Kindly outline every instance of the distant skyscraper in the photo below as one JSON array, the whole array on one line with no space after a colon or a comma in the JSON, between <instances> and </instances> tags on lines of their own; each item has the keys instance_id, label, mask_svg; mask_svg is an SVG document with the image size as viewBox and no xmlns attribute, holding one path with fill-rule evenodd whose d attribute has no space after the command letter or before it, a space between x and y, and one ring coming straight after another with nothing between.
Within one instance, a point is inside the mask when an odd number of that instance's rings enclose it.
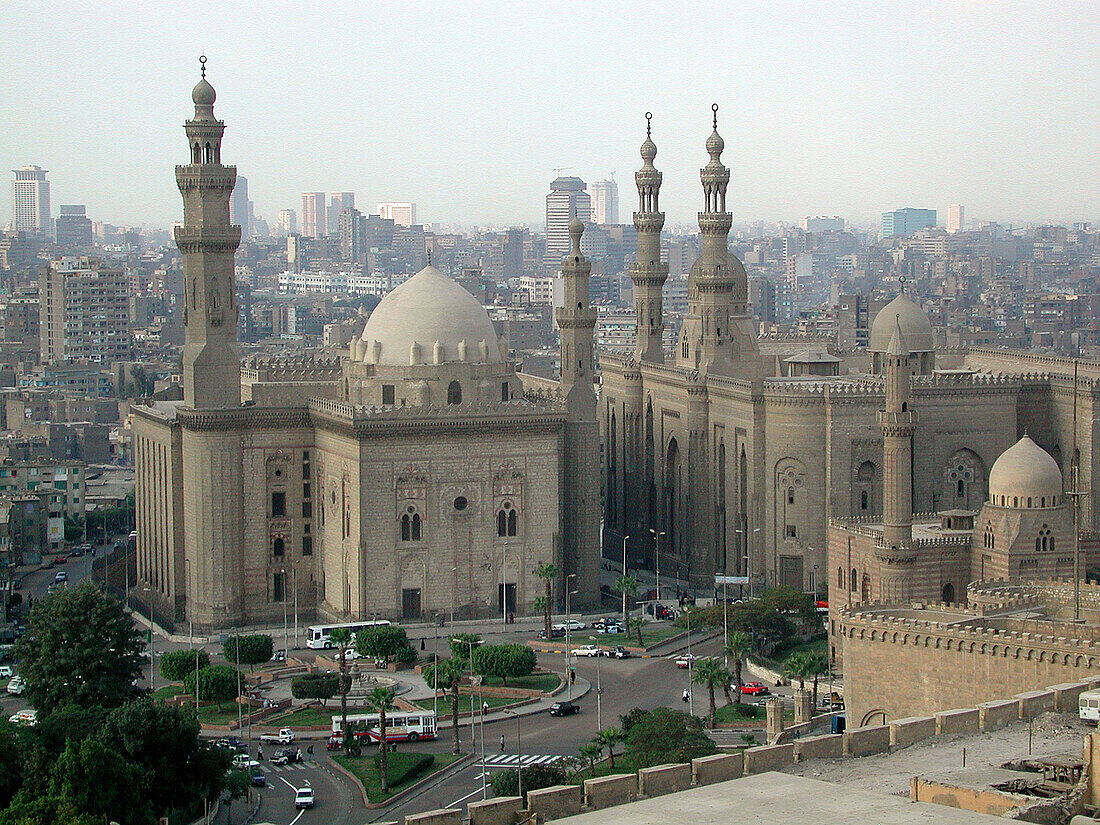
<instances>
[{"instance_id":1,"label":"distant skyscraper","mask_svg":"<svg viewBox=\"0 0 1100 825\"><path fill-rule=\"evenodd\" d=\"M882 213L882 237L907 237L922 229L936 226L937 216L936 210L930 209L906 208Z\"/></svg>"},{"instance_id":2,"label":"distant skyscraper","mask_svg":"<svg viewBox=\"0 0 1100 825\"><path fill-rule=\"evenodd\" d=\"M249 237L251 234L248 187L248 181L244 176L238 175L230 199L230 220L231 224L240 226L242 237Z\"/></svg>"},{"instance_id":3,"label":"distant skyscraper","mask_svg":"<svg viewBox=\"0 0 1100 825\"><path fill-rule=\"evenodd\" d=\"M327 214L327 226L329 234L334 234L338 233L340 217L344 209L351 209L355 208L355 197L353 192L340 192L338 193L331 193Z\"/></svg>"},{"instance_id":4,"label":"distant skyscraper","mask_svg":"<svg viewBox=\"0 0 1100 825\"><path fill-rule=\"evenodd\" d=\"M591 223L591 197L587 191L585 182L579 178L569 176L556 178L551 184L551 190L546 199L546 251L544 261L548 267L557 268L560 264L562 259L570 250L569 224L574 214L584 223Z\"/></svg>"},{"instance_id":5,"label":"distant skyscraper","mask_svg":"<svg viewBox=\"0 0 1100 825\"><path fill-rule=\"evenodd\" d=\"M376 204L376 212L381 218L393 220L395 225L409 227L416 224L416 204L405 202L381 202Z\"/></svg>"},{"instance_id":6,"label":"distant skyscraper","mask_svg":"<svg viewBox=\"0 0 1100 825\"><path fill-rule=\"evenodd\" d=\"M13 170L15 177L12 183L13 206L11 228L16 231L23 231L39 235L51 235L50 185L46 177L48 171L36 165L29 165Z\"/></svg>"},{"instance_id":7,"label":"distant skyscraper","mask_svg":"<svg viewBox=\"0 0 1100 825\"><path fill-rule=\"evenodd\" d=\"M325 192L309 192L302 194L301 235L319 239L327 234Z\"/></svg>"},{"instance_id":8,"label":"distant skyscraper","mask_svg":"<svg viewBox=\"0 0 1100 825\"><path fill-rule=\"evenodd\" d=\"M60 213L55 223L55 241L58 245L74 247L87 247L92 245L93 239L92 222L86 217L86 207L82 205L60 205Z\"/></svg>"},{"instance_id":9,"label":"distant skyscraper","mask_svg":"<svg viewBox=\"0 0 1100 825\"><path fill-rule=\"evenodd\" d=\"M825 216L811 217L808 216L800 221L799 225L802 230L813 233L832 232L841 232L845 230L845 219L838 217L823 217Z\"/></svg>"},{"instance_id":10,"label":"distant skyscraper","mask_svg":"<svg viewBox=\"0 0 1100 825\"><path fill-rule=\"evenodd\" d=\"M948 233L956 233L962 231L964 224L964 207L960 204L952 204L948 206L946 227Z\"/></svg>"},{"instance_id":11,"label":"distant skyscraper","mask_svg":"<svg viewBox=\"0 0 1100 825\"><path fill-rule=\"evenodd\" d=\"M286 234L297 234L297 216L295 211L291 209L285 209L278 212L277 229Z\"/></svg>"},{"instance_id":12,"label":"distant skyscraper","mask_svg":"<svg viewBox=\"0 0 1100 825\"><path fill-rule=\"evenodd\" d=\"M126 270L105 265L97 259L86 257L62 257L51 262L40 277L39 294L41 359L50 363L80 361L103 363L127 360L133 355L129 315L129 284Z\"/></svg>"},{"instance_id":13,"label":"distant skyscraper","mask_svg":"<svg viewBox=\"0 0 1100 825\"><path fill-rule=\"evenodd\" d=\"M591 196L591 208L592 222L598 225L617 225L619 221L619 203L617 183L613 180L594 181L590 186Z\"/></svg>"}]
</instances>

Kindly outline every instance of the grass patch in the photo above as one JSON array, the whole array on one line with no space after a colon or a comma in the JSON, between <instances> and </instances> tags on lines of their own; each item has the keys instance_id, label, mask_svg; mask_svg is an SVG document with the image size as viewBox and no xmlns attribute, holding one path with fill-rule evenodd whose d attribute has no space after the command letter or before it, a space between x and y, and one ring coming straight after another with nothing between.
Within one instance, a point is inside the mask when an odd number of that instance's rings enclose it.
<instances>
[{"instance_id":1,"label":"grass patch","mask_svg":"<svg viewBox=\"0 0 1100 825\"><path fill-rule=\"evenodd\" d=\"M773 658L778 662L784 662L793 654L803 652L807 652L827 656L828 652L828 640L826 636L822 637L809 642L800 643L773 654Z\"/></svg>"},{"instance_id":2,"label":"grass patch","mask_svg":"<svg viewBox=\"0 0 1100 825\"><path fill-rule=\"evenodd\" d=\"M165 702L176 696L183 695L188 695L187 689L180 683L173 683L157 689L152 694L153 699L157 701Z\"/></svg>"},{"instance_id":3,"label":"grass patch","mask_svg":"<svg viewBox=\"0 0 1100 825\"><path fill-rule=\"evenodd\" d=\"M505 706L522 700L513 698L485 696L479 702L475 692L475 710L480 709L482 702L488 703L490 709ZM441 695L438 699L439 716L449 718L451 710L451 697ZM459 713L469 713L470 707L469 693L464 692L460 694L459 707ZM414 700L413 704L429 711L435 707L434 700L430 697Z\"/></svg>"},{"instance_id":4,"label":"grass patch","mask_svg":"<svg viewBox=\"0 0 1100 825\"><path fill-rule=\"evenodd\" d=\"M222 710L219 711L217 704L201 705L198 712L198 719L202 724L213 725L228 725L237 721L238 717L238 711L236 706L228 702L222 705ZM242 707L241 712L242 718L247 711Z\"/></svg>"},{"instance_id":5,"label":"grass patch","mask_svg":"<svg viewBox=\"0 0 1100 825\"><path fill-rule=\"evenodd\" d=\"M556 674L548 673L536 673L528 676L508 679L507 687L531 690L537 690L543 692L550 692L557 688L561 680ZM503 686L502 678L498 677L485 677L484 684L488 686Z\"/></svg>"},{"instance_id":6,"label":"grass patch","mask_svg":"<svg viewBox=\"0 0 1100 825\"><path fill-rule=\"evenodd\" d=\"M634 773L637 769L632 759L625 754L616 753L613 768L605 756L603 760L597 762L594 769L585 768L577 772L569 781L574 784L582 784L585 779L597 778L620 773Z\"/></svg>"},{"instance_id":7,"label":"grass patch","mask_svg":"<svg viewBox=\"0 0 1100 825\"><path fill-rule=\"evenodd\" d=\"M331 727L332 717L341 715L338 703L336 706L323 708L315 706L300 707L284 715L269 718L267 722L273 724L277 722L280 727L311 726L320 726Z\"/></svg>"},{"instance_id":8,"label":"grass patch","mask_svg":"<svg viewBox=\"0 0 1100 825\"><path fill-rule=\"evenodd\" d=\"M677 627L671 623L657 626L645 626L642 630L642 637L645 647L649 647L672 636L686 632L683 628ZM627 634L623 634L623 638L632 639L633 643L637 643L637 632Z\"/></svg>"},{"instance_id":9,"label":"grass patch","mask_svg":"<svg viewBox=\"0 0 1100 825\"><path fill-rule=\"evenodd\" d=\"M447 767L463 756L461 755L440 753L432 754L424 754L398 751L387 754L387 775L389 786L387 793L382 794L377 752L362 757L352 758L341 754L331 757L361 781L371 802L382 802L416 782Z\"/></svg>"}]
</instances>

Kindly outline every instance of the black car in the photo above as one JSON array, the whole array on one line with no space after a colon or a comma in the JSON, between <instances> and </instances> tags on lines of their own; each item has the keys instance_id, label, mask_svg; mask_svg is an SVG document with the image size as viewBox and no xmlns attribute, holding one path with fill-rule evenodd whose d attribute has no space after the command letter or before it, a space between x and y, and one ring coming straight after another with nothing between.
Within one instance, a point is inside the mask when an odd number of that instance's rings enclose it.
<instances>
[{"instance_id":1,"label":"black car","mask_svg":"<svg viewBox=\"0 0 1100 825\"><path fill-rule=\"evenodd\" d=\"M296 763L302 761L302 753L300 749L296 748L284 748L279 750L271 757L270 762L276 765L280 765Z\"/></svg>"},{"instance_id":2,"label":"black car","mask_svg":"<svg viewBox=\"0 0 1100 825\"><path fill-rule=\"evenodd\" d=\"M548 713L552 716L566 716L578 713L580 709L578 705L571 701L560 701L555 703L549 708Z\"/></svg>"},{"instance_id":3,"label":"black car","mask_svg":"<svg viewBox=\"0 0 1100 825\"><path fill-rule=\"evenodd\" d=\"M630 658L632 654L625 647L620 646L609 649L608 655L613 658L622 659Z\"/></svg>"},{"instance_id":4,"label":"black car","mask_svg":"<svg viewBox=\"0 0 1100 825\"><path fill-rule=\"evenodd\" d=\"M564 629L551 629L551 638L555 639L558 638L564 638L566 634ZM545 639L547 638L545 630L540 630L537 635L537 639Z\"/></svg>"},{"instance_id":5,"label":"black car","mask_svg":"<svg viewBox=\"0 0 1100 825\"><path fill-rule=\"evenodd\" d=\"M265 775L262 771L256 770L251 774L251 785L254 787L266 787L266 779Z\"/></svg>"}]
</instances>

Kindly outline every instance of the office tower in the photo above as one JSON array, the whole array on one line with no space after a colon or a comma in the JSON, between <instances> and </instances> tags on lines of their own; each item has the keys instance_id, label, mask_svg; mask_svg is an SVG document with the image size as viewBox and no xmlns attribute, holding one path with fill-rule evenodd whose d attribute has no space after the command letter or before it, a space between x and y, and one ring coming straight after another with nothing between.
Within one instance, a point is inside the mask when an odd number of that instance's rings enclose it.
<instances>
[{"instance_id":1,"label":"office tower","mask_svg":"<svg viewBox=\"0 0 1100 825\"><path fill-rule=\"evenodd\" d=\"M67 256L52 260L39 279L40 337L41 359L48 363L80 361L103 363L128 360L132 354L129 308L129 285L125 269L108 266L96 258Z\"/></svg>"},{"instance_id":2,"label":"office tower","mask_svg":"<svg viewBox=\"0 0 1100 825\"><path fill-rule=\"evenodd\" d=\"M353 207L349 207L342 210L337 220L338 234L342 259L363 265L366 261L367 248L364 242L366 234L366 221L361 212Z\"/></svg>"},{"instance_id":3,"label":"office tower","mask_svg":"<svg viewBox=\"0 0 1100 825\"><path fill-rule=\"evenodd\" d=\"M937 213L934 209L903 208L882 213L882 234L884 238L893 237L907 237L922 229L936 227Z\"/></svg>"},{"instance_id":4,"label":"office tower","mask_svg":"<svg viewBox=\"0 0 1100 825\"><path fill-rule=\"evenodd\" d=\"M330 202L327 212L327 227L330 234L338 232L339 222L341 214L344 210L355 207L355 197L353 192L340 192L330 194Z\"/></svg>"},{"instance_id":5,"label":"office tower","mask_svg":"<svg viewBox=\"0 0 1100 825\"><path fill-rule=\"evenodd\" d=\"M416 224L416 204L405 202L381 202L376 204L376 214L384 219L393 220L395 225L409 227Z\"/></svg>"},{"instance_id":6,"label":"office tower","mask_svg":"<svg viewBox=\"0 0 1100 825\"><path fill-rule=\"evenodd\" d=\"M821 216L813 217L808 216L799 221L799 225L802 230L806 232L816 233L831 232L843 232L845 229L845 219L836 216L830 217Z\"/></svg>"},{"instance_id":7,"label":"office tower","mask_svg":"<svg viewBox=\"0 0 1100 825\"><path fill-rule=\"evenodd\" d=\"M301 229L301 234L306 237L319 238L323 237L327 234L325 196L325 192L310 192L302 194Z\"/></svg>"},{"instance_id":8,"label":"office tower","mask_svg":"<svg viewBox=\"0 0 1100 825\"><path fill-rule=\"evenodd\" d=\"M291 209L284 209L279 212L276 226L279 231L286 234L297 234L297 216L295 211Z\"/></svg>"},{"instance_id":9,"label":"office tower","mask_svg":"<svg viewBox=\"0 0 1100 825\"><path fill-rule=\"evenodd\" d=\"M92 221L86 217L86 207L82 205L60 205L60 213L55 223L55 242L59 245L75 247L90 247L93 243Z\"/></svg>"},{"instance_id":10,"label":"office tower","mask_svg":"<svg viewBox=\"0 0 1100 825\"><path fill-rule=\"evenodd\" d=\"M948 206L946 231L953 234L962 231L964 224L964 207L960 204L952 204Z\"/></svg>"},{"instance_id":11,"label":"office tower","mask_svg":"<svg viewBox=\"0 0 1100 825\"><path fill-rule=\"evenodd\" d=\"M248 185L247 177L238 175L230 199L230 223L241 227L242 237L248 237L252 234L250 220Z\"/></svg>"},{"instance_id":12,"label":"office tower","mask_svg":"<svg viewBox=\"0 0 1100 825\"><path fill-rule=\"evenodd\" d=\"M50 184L46 177L48 171L36 165L29 165L13 170L15 177L12 183L12 194L13 202L11 228L16 231L23 231L41 236L51 234Z\"/></svg>"},{"instance_id":13,"label":"office tower","mask_svg":"<svg viewBox=\"0 0 1100 825\"><path fill-rule=\"evenodd\" d=\"M585 182L577 177L568 176L555 179L551 184L551 190L546 199L546 249L544 261L547 266L556 268L570 249L569 223L575 215L583 223L591 223L591 197L587 191Z\"/></svg>"},{"instance_id":14,"label":"office tower","mask_svg":"<svg viewBox=\"0 0 1100 825\"><path fill-rule=\"evenodd\" d=\"M528 230L517 227L507 229L502 250L503 266L503 277L507 279L523 276L524 250L528 237Z\"/></svg>"},{"instance_id":15,"label":"office tower","mask_svg":"<svg viewBox=\"0 0 1100 825\"><path fill-rule=\"evenodd\" d=\"M592 222L598 225L613 225L619 223L618 194L617 183L613 180L594 181L590 186L591 194L591 210Z\"/></svg>"}]
</instances>

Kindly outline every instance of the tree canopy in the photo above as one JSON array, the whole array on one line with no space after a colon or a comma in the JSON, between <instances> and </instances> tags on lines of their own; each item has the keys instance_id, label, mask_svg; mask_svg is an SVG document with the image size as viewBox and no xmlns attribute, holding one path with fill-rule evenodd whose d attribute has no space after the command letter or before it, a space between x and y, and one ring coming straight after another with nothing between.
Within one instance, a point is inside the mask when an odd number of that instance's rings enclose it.
<instances>
[{"instance_id":1,"label":"tree canopy","mask_svg":"<svg viewBox=\"0 0 1100 825\"><path fill-rule=\"evenodd\" d=\"M224 702L229 701L238 697L240 688L240 673L234 668L227 665L213 665L202 669L185 677L184 683L187 690L194 695L197 688L203 701L212 701L217 704L220 710Z\"/></svg>"},{"instance_id":2,"label":"tree canopy","mask_svg":"<svg viewBox=\"0 0 1100 825\"><path fill-rule=\"evenodd\" d=\"M717 751L717 746L705 733L700 719L680 711L660 707L651 711L638 714L625 734L626 752L633 765L638 768L673 762L683 763L695 758L712 754Z\"/></svg>"},{"instance_id":3,"label":"tree canopy","mask_svg":"<svg viewBox=\"0 0 1100 825\"><path fill-rule=\"evenodd\" d=\"M167 652L161 656L159 665L161 676L171 682L182 682L186 676L196 670L196 661L199 669L208 666L210 662L209 654L204 649L198 648L194 650L183 650Z\"/></svg>"},{"instance_id":4,"label":"tree canopy","mask_svg":"<svg viewBox=\"0 0 1100 825\"><path fill-rule=\"evenodd\" d=\"M508 677L516 678L530 675L537 663L537 656L531 648L524 644L512 643L513 644L483 645L473 649L473 669L481 675L499 677L506 687Z\"/></svg>"},{"instance_id":5,"label":"tree canopy","mask_svg":"<svg viewBox=\"0 0 1100 825\"><path fill-rule=\"evenodd\" d=\"M415 660L415 653L404 628L389 625L368 627L361 630L355 635L355 649L360 655L389 662L400 662L409 661L410 657Z\"/></svg>"},{"instance_id":6,"label":"tree canopy","mask_svg":"<svg viewBox=\"0 0 1100 825\"><path fill-rule=\"evenodd\" d=\"M339 687L339 674L308 674L296 677L291 682L292 696L297 699L312 700L319 700L323 705L337 694Z\"/></svg>"},{"instance_id":7,"label":"tree canopy","mask_svg":"<svg viewBox=\"0 0 1100 825\"><path fill-rule=\"evenodd\" d=\"M235 665L248 665L251 672L256 664L261 664L271 660L274 652L274 645L272 637L266 634L257 634L244 636L233 636L226 639L223 645L223 655L228 663Z\"/></svg>"}]
</instances>

